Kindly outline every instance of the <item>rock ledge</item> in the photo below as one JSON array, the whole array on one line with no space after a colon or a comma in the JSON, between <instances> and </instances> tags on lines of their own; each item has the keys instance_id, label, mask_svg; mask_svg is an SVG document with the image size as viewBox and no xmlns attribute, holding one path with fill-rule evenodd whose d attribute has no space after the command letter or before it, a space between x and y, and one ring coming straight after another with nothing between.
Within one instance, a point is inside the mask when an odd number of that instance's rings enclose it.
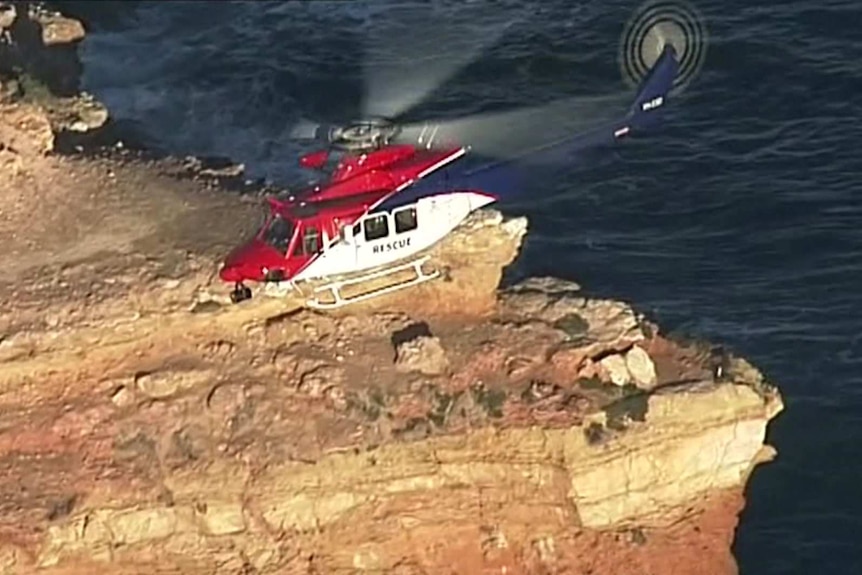
<instances>
[{"instance_id":1,"label":"rock ledge","mask_svg":"<svg viewBox=\"0 0 862 575\"><path fill-rule=\"evenodd\" d=\"M672 339L627 303L588 297L576 284L538 277L501 290L502 269L516 260L528 221L483 209L429 253L445 278L328 315L306 309L294 298L260 297L237 307L223 304L226 288L215 279L216 265L227 250L257 224L260 208L255 200L227 193L188 175L189 160L118 154L91 157L51 154L56 136L74 127L50 103L5 97L0 110L0 234L6 241L0 293L0 451L0 565L3 573L322 573L382 571L394 573L735 573L730 546L750 471L776 454L765 441L768 424L784 407L778 390L750 363L710 344ZM83 29L57 15L32 17L55 19L41 31L44 46L77 44ZM0 13L3 30L10 29L9 10ZM32 218L44 204L53 210Z\"/></svg>"}]
</instances>

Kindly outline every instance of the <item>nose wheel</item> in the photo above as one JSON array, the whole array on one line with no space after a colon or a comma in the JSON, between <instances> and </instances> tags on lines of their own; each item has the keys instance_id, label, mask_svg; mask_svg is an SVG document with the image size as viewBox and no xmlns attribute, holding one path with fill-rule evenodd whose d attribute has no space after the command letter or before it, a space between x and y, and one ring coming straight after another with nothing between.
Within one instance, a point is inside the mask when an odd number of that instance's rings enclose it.
<instances>
[{"instance_id":1,"label":"nose wheel","mask_svg":"<svg viewBox=\"0 0 862 575\"><path fill-rule=\"evenodd\" d=\"M230 298L233 303L239 303L252 297L251 289L241 283L236 283L234 290L230 293Z\"/></svg>"}]
</instances>

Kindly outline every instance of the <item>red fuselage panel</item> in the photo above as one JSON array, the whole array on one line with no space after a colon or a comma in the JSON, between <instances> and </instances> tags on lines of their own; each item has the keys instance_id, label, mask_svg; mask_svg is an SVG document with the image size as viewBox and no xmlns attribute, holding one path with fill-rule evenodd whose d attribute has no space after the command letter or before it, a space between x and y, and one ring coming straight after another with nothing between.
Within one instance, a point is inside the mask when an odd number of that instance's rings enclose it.
<instances>
[{"instance_id":1,"label":"red fuselage panel","mask_svg":"<svg viewBox=\"0 0 862 575\"><path fill-rule=\"evenodd\" d=\"M368 171L382 169L411 157L417 152L413 146L405 145L387 147L370 153L345 157L339 164L331 178L332 183L351 178Z\"/></svg>"},{"instance_id":2,"label":"red fuselage panel","mask_svg":"<svg viewBox=\"0 0 862 575\"><path fill-rule=\"evenodd\" d=\"M341 163L328 184L324 185L319 193L314 195L314 201L332 199L387 187L393 190L420 177L423 172L444 161L460 148L430 151L409 146L392 146L364 155L348 157Z\"/></svg>"},{"instance_id":3,"label":"red fuselage panel","mask_svg":"<svg viewBox=\"0 0 862 575\"><path fill-rule=\"evenodd\" d=\"M238 282L248 278L259 282L263 279L262 268L276 269L284 267L285 257L272 247L256 238L237 248L228 255L220 272L221 279L230 282Z\"/></svg>"}]
</instances>

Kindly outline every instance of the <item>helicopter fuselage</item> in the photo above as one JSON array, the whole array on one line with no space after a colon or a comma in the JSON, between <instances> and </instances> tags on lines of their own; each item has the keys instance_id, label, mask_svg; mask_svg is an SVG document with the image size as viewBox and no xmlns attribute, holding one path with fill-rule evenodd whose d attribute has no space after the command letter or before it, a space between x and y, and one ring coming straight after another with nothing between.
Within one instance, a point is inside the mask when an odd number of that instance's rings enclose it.
<instances>
[{"instance_id":1,"label":"helicopter fuselage","mask_svg":"<svg viewBox=\"0 0 862 575\"><path fill-rule=\"evenodd\" d=\"M341 160L326 182L300 191L285 199L268 198L269 212L266 221L251 240L229 254L220 271L221 280L232 283L298 280L362 270L387 263L428 247L443 237L473 210L494 201L494 196L478 190L437 190L426 197L412 199L402 206L388 200L417 181L462 157L467 151L463 147L440 150L428 150L400 144L357 155L348 155Z\"/></svg>"}]
</instances>

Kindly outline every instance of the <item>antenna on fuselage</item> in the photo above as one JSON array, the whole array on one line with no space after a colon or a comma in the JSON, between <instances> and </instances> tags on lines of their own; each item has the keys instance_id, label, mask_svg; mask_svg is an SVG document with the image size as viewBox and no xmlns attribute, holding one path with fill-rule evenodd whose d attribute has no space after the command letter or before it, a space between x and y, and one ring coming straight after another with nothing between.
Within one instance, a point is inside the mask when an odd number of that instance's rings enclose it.
<instances>
[{"instance_id":1,"label":"antenna on fuselage","mask_svg":"<svg viewBox=\"0 0 862 575\"><path fill-rule=\"evenodd\" d=\"M426 149L430 149L436 136L439 129L439 124L435 124L428 139L428 141L426 145Z\"/></svg>"}]
</instances>

